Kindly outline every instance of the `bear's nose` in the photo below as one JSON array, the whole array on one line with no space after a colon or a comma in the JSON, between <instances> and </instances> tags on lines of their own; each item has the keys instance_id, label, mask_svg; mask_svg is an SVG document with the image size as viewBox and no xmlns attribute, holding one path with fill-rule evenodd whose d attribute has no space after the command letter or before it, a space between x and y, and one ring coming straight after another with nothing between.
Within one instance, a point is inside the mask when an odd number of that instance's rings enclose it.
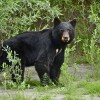
<instances>
[{"instance_id":1,"label":"bear's nose","mask_svg":"<svg viewBox=\"0 0 100 100\"><path fill-rule=\"evenodd\" d=\"M68 40L68 37L64 37L65 40Z\"/></svg>"}]
</instances>

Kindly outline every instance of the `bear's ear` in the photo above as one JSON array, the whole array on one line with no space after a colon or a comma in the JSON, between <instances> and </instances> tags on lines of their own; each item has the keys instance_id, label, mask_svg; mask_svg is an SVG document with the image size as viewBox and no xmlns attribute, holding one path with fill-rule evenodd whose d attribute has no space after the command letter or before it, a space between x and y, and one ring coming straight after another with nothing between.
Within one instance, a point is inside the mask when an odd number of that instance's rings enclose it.
<instances>
[{"instance_id":1,"label":"bear's ear","mask_svg":"<svg viewBox=\"0 0 100 100\"><path fill-rule=\"evenodd\" d=\"M61 23L61 22L56 16L54 19L54 27L55 27Z\"/></svg>"},{"instance_id":2,"label":"bear's ear","mask_svg":"<svg viewBox=\"0 0 100 100\"><path fill-rule=\"evenodd\" d=\"M71 22L70 20L71 25L75 28L76 24L76 18L74 18Z\"/></svg>"}]
</instances>

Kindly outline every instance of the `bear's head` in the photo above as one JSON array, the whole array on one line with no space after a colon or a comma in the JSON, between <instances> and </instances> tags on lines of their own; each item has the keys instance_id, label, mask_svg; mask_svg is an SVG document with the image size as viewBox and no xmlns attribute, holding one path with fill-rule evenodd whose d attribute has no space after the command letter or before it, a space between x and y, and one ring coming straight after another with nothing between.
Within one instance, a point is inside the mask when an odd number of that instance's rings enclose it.
<instances>
[{"instance_id":1,"label":"bear's head","mask_svg":"<svg viewBox=\"0 0 100 100\"><path fill-rule=\"evenodd\" d=\"M52 34L53 40L54 41L56 45L68 44L74 39L75 35L75 31L74 31L76 24L76 19L71 20L73 21L66 22L62 22L57 18L55 18L54 21L54 26L52 30Z\"/></svg>"}]
</instances>

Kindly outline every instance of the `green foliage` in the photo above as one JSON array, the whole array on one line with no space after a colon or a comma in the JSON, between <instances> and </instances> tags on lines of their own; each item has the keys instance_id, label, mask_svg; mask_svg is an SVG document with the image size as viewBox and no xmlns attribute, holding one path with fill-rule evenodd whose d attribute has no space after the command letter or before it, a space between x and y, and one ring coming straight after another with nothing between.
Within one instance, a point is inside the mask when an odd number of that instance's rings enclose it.
<instances>
[{"instance_id":1,"label":"green foliage","mask_svg":"<svg viewBox=\"0 0 100 100\"><path fill-rule=\"evenodd\" d=\"M60 81L62 85L66 86L67 84L67 86L71 84L72 80L72 77L68 71L68 66L64 63L61 69L61 74Z\"/></svg>"},{"instance_id":2,"label":"green foliage","mask_svg":"<svg viewBox=\"0 0 100 100\"><path fill-rule=\"evenodd\" d=\"M90 5L90 15L88 17L90 22L96 23L95 24L99 22L100 18L99 19L100 8L99 10L100 5L98 3L94 2L94 3Z\"/></svg>"},{"instance_id":3,"label":"green foliage","mask_svg":"<svg viewBox=\"0 0 100 100\"><path fill-rule=\"evenodd\" d=\"M85 87L88 93L93 94L98 94L100 97L100 81L96 82L88 83Z\"/></svg>"},{"instance_id":4,"label":"green foliage","mask_svg":"<svg viewBox=\"0 0 100 100\"><path fill-rule=\"evenodd\" d=\"M48 25L48 24L44 26L44 22L48 23L50 19L52 19L56 16L61 15L60 10L57 6L58 5L56 5L52 7L50 6L50 2L46 0L38 1L40 0L20 0L22 1L18 0L1 0L0 3L0 33L4 34L5 33L8 37L14 35L15 35L19 33L24 31L31 30L46 28Z\"/></svg>"},{"instance_id":5,"label":"green foliage","mask_svg":"<svg viewBox=\"0 0 100 100\"><path fill-rule=\"evenodd\" d=\"M78 88L86 87L85 86L89 83L85 80L81 80L83 81L79 81L77 85Z\"/></svg>"},{"instance_id":6,"label":"green foliage","mask_svg":"<svg viewBox=\"0 0 100 100\"><path fill-rule=\"evenodd\" d=\"M83 97L77 96L69 95L65 97L64 100L67 100L65 99L70 100L85 100L81 98Z\"/></svg>"},{"instance_id":7,"label":"green foliage","mask_svg":"<svg viewBox=\"0 0 100 100\"><path fill-rule=\"evenodd\" d=\"M31 98L26 96L22 93L19 92L14 95L12 97L13 100L30 100Z\"/></svg>"},{"instance_id":8,"label":"green foliage","mask_svg":"<svg viewBox=\"0 0 100 100\"><path fill-rule=\"evenodd\" d=\"M97 32L96 29L90 40L87 39L84 44L83 47L86 59L88 62L88 63L93 65L94 67L95 64L99 64L100 56L100 48L99 48L97 44L96 46L96 42ZM90 43L89 44L89 42L90 42Z\"/></svg>"},{"instance_id":9,"label":"green foliage","mask_svg":"<svg viewBox=\"0 0 100 100\"><path fill-rule=\"evenodd\" d=\"M95 1L92 6L91 4L91 10L90 8L91 15L90 13L89 18L90 22L93 22L94 23L96 27L94 31L93 32L93 33L89 39L85 39L85 40L83 44L84 54L86 55L84 55L88 63L93 66L92 69L94 70L93 73L94 75L93 76L97 79L99 79L100 75L100 70L99 72L100 66L100 49L98 45L97 44L97 39L99 38L100 40L100 33L99 35L100 31L99 33L98 28L100 25L99 23L98 25L98 21L100 20L99 16L97 12L97 9L99 12L99 7L97 3L96 5Z\"/></svg>"},{"instance_id":10,"label":"green foliage","mask_svg":"<svg viewBox=\"0 0 100 100\"><path fill-rule=\"evenodd\" d=\"M37 97L33 100L52 100L52 96L48 95L45 96L43 95L39 97Z\"/></svg>"},{"instance_id":11,"label":"green foliage","mask_svg":"<svg viewBox=\"0 0 100 100\"><path fill-rule=\"evenodd\" d=\"M39 30L50 27L51 25L51 23L50 23L54 18L55 16L59 16L64 20L68 19L68 20L73 18L76 17L77 19L76 33L77 35L76 39L80 37L82 41L78 42L75 48L76 48L76 52L73 53L77 53L79 54L84 56L80 58L84 60L85 63L83 48L82 47L85 42L87 46L88 45L89 45L93 32L94 34L94 30L96 27L96 32L99 33L99 25L100 27L99 20L100 20L99 15L100 11L99 6L99 4L97 0L91 1L83 1L79 0L75 1L71 0L60 0L55 1L49 0L41 0L43 1L35 0L1 0L0 5L0 33L3 33L0 36L1 39L5 38L5 36L9 37L17 34L24 31ZM95 38L100 38L100 34L97 34L99 35ZM87 44L85 41L87 41L88 40ZM63 16L60 16L61 15Z\"/></svg>"},{"instance_id":12,"label":"green foliage","mask_svg":"<svg viewBox=\"0 0 100 100\"><path fill-rule=\"evenodd\" d=\"M52 83L47 74L46 72L43 76L42 83L43 86L47 86L46 85L52 84Z\"/></svg>"},{"instance_id":13,"label":"green foliage","mask_svg":"<svg viewBox=\"0 0 100 100\"><path fill-rule=\"evenodd\" d=\"M71 84L73 80L73 76L68 72L68 68L70 63L72 61L70 56L71 53L74 52L75 48L75 46L74 46L70 48L67 47L66 51L65 52L65 57L64 62L61 68L61 75L60 80L62 84L66 86L67 85L68 86L69 85L70 87L70 83ZM74 62L73 63L74 65ZM70 60L71 60L71 61L70 61Z\"/></svg>"},{"instance_id":14,"label":"green foliage","mask_svg":"<svg viewBox=\"0 0 100 100\"><path fill-rule=\"evenodd\" d=\"M31 87L29 86L31 85L25 83L27 82L23 81L21 84L20 80L21 82L21 75L22 71L20 67L21 67L20 60L17 56L16 52L13 53L11 49L9 48L11 47L8 47L3 49L9 54L7 56L9 60L11 63L11 65L8 65L5 63L2 64L3 70L2 75L4 79L5 80L1 83L4 85L5 89L9 89L7 88L11 89L14 88L23 89ZM14 83L11 79L13 73L15 75L16 83Z\"/></svg>"}]
</instances>

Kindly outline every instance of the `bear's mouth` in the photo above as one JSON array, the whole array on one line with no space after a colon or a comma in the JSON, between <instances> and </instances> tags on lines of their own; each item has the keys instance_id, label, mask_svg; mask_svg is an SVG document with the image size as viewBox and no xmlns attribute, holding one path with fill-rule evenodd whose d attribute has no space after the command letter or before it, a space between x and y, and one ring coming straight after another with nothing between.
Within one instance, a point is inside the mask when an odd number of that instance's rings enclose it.
<instances>
[{"instance_id":1,"label":"bear's mouth","mask_svg":"<svg viewBox=\"0 0 100 100\"><path fill-rule=\"evenodd\" d=\"M70 37L68 32L63 32L62 39L61 37L62 42L69 42L70 41Z\"/></svg>"},{"instance_id":2,"label":"bear's mouth","mask_svg":"<svg viewBox=\"0 0 100 100\"><path fill-rule=\"evenodd\" d=\"M70 38L71 37L62 37L61 41L62 40L64 42L69 42Z\"/></svg>"}]
</instances>

